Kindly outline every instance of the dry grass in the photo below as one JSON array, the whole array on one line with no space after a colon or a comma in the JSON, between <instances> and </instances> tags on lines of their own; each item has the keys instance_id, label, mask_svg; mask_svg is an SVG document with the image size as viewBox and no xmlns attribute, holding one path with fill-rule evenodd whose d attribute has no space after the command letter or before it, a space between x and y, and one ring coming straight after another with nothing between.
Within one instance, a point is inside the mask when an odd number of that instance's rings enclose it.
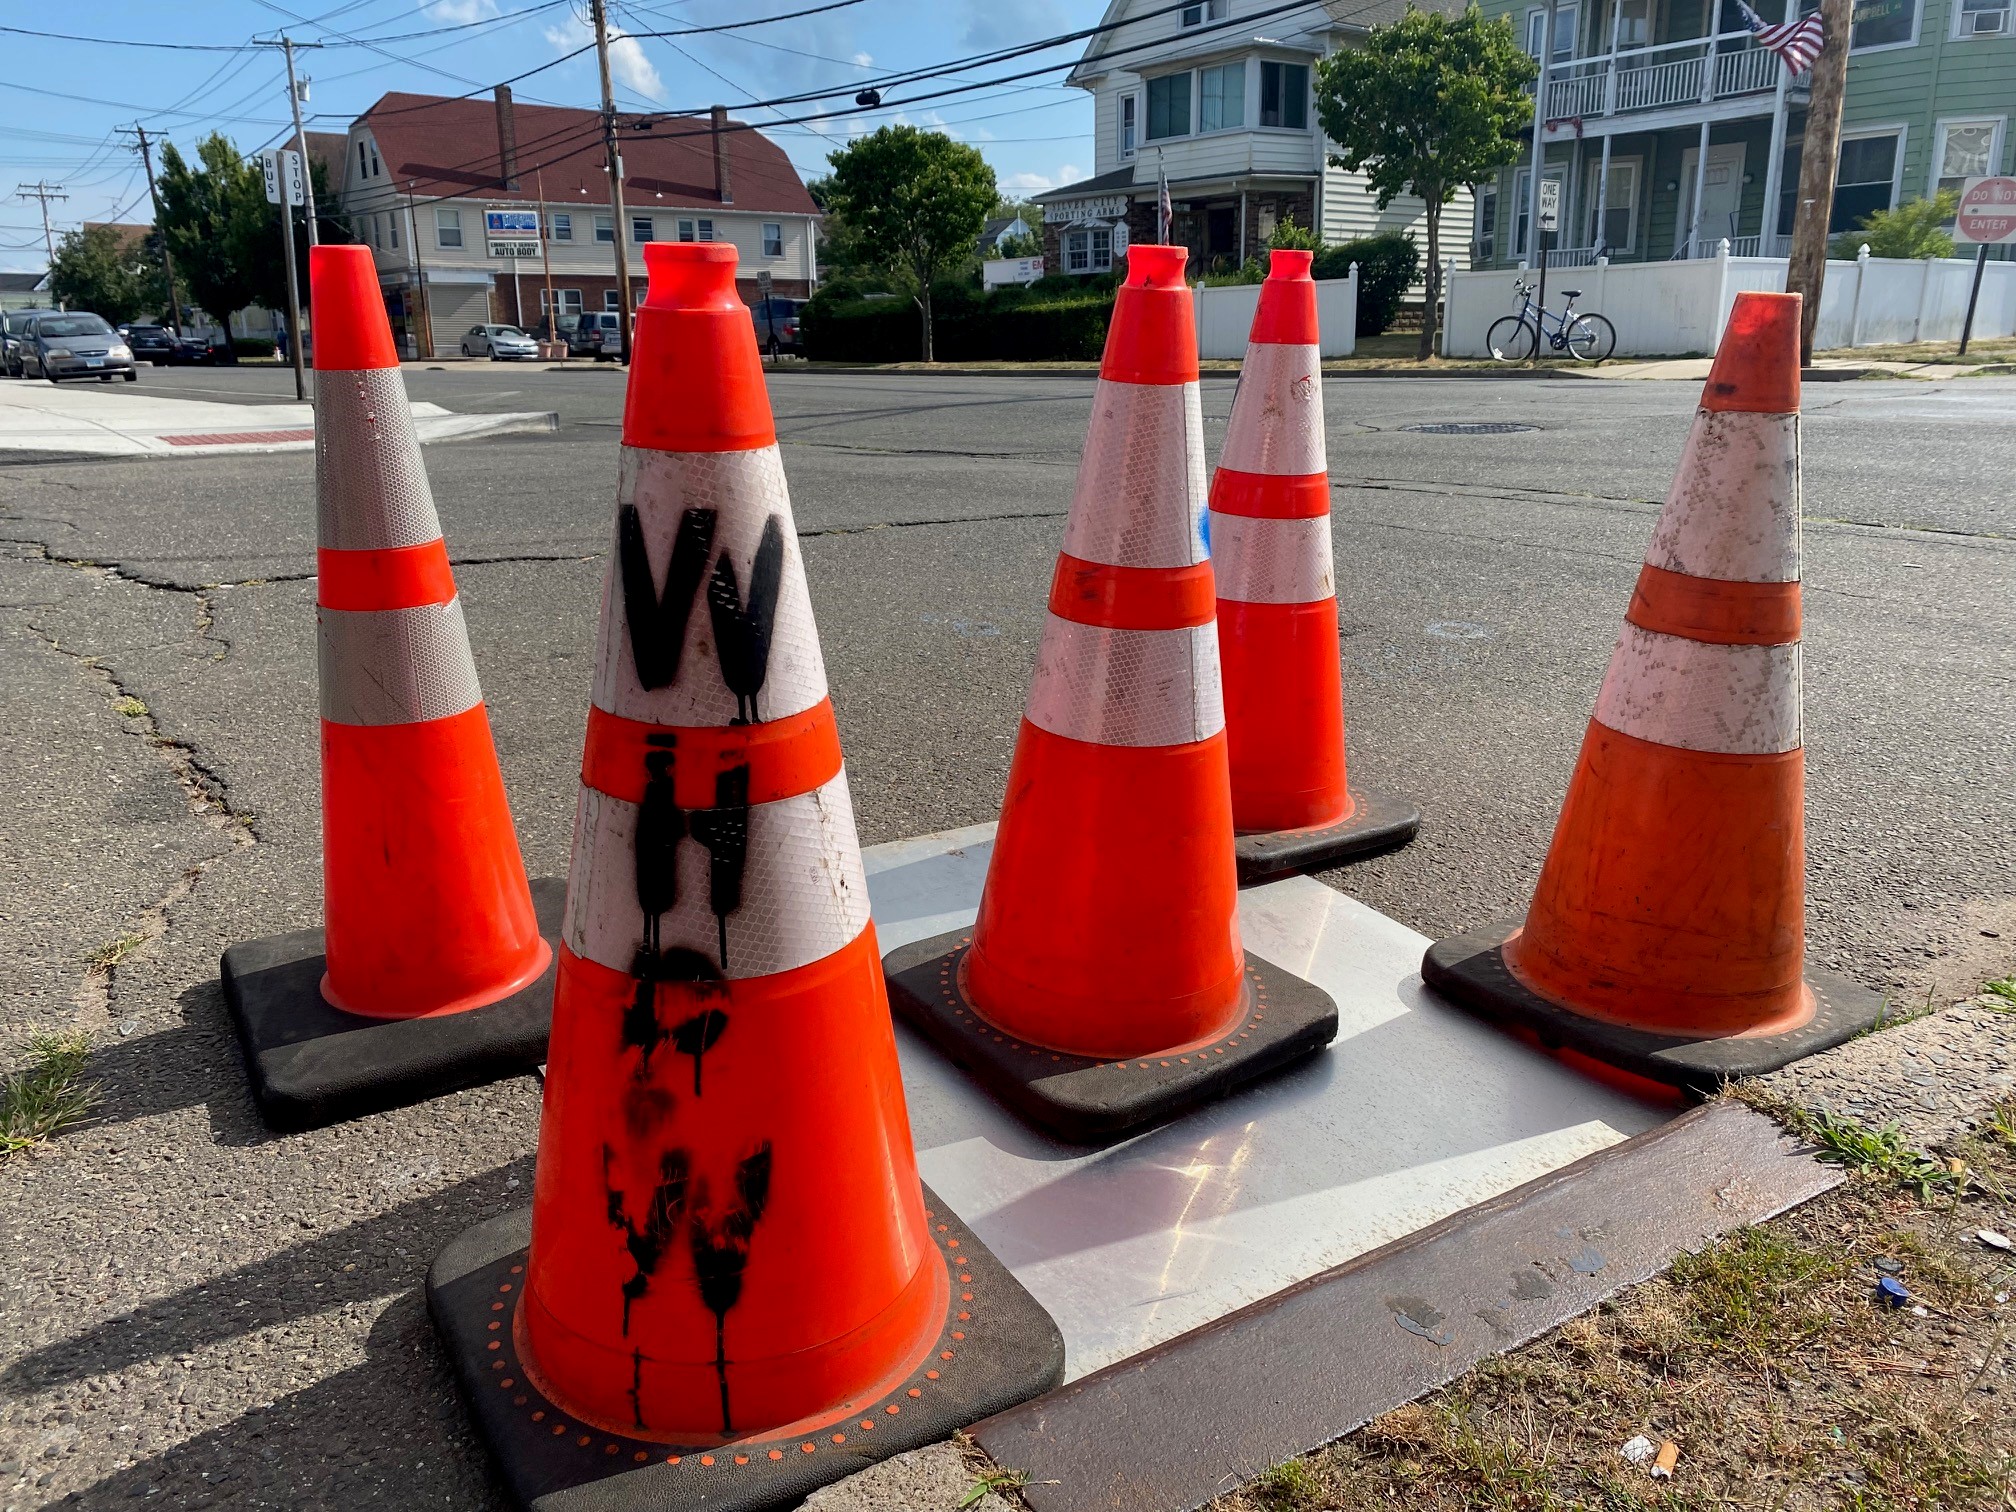
<instances>
[{"instance_id":1,"label":"dry grass","mask_svg":"<svg viewBox=\"0 0 2016 1512\"><path fill-rule=\"evenodd\" d=\"M1978 1228L2010 1223L2009 1192L2016 1191L2016 1105L2007 1105L1950 1154L1967 1165L1966 1177L1923 1191L1890 1158L1853 1162L1848 1184L1775 1222L1739 1232L1525 1348L1486 1362L1444 1391L1388 1414L1339 1444L1277 1469L1214 1507L1220 1512L1474 1512L1768 1509L1772 1512L1958 1512L1963 1509L2016 1509L2016 1353L2016 1265L1971 1238ZM1618 1453L1636 1435L1678 1443L1681 1453L1673 1479L1657 1480ZM1912 1305L1895 1311L1874 1302L1875 1280L1893 1272L1912 1292Z\"/></svg>"},{"instance_id":2,"label":"dry grass","mask_svg":"<svg viewBox=\"0 0 2016 1512\"><path fill-rule=\"evenodd\" d=\"M1859 360L1912 362L1938 364L2016 364L2016 337L1971 340L1966 358L1959 357L1957 341L1896 344L1819 352L1815 356Z\"/></svg>"},{"instance_id":3,"label":"dry grass","mask_svg":"<svg viewBox=\"0 0 2016 1512\"><path fill-rule=\"evenodd\" d=\"M0 1082L0 1159L22 1151L88 1118L99 1096L99 1084L82 1079L92 1046L88 1035L37 1033L28 1040L26 1062Z\"/></svg>"}]
</instances>

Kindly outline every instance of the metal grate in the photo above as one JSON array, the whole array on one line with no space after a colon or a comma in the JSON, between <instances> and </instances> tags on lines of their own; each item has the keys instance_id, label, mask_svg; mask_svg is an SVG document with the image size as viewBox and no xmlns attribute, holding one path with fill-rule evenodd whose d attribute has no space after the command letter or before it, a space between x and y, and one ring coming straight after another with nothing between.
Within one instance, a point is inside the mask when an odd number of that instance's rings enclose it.
<instances>
[{"instance_id":1,"label":"metal grate","mask_svg":"<svg viewBox=\"0 0 2016 1512\"><path fill-rule=\"evenodd\" d=\"M1539 430L1537 426L1515 422L1478 422L1439 422L1412 424L1400 427L1403 431L1418 433L1444 435L1477 435L1517 433Z\"/></svg>"}]
</instances>

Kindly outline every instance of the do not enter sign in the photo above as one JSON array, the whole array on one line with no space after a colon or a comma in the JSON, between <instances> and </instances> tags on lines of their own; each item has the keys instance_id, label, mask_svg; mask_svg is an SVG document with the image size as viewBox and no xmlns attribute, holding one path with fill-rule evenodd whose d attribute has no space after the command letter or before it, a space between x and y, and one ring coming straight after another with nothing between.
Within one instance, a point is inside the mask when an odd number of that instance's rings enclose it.
<instances>
[{"instance_id":1,"label":"do not enter sign","mask_svg":"<svg viewBox=\"0 0 2016 1512\"><path fill-rule=\"evenodd\" d=\"M1963 188L1956 216L1955 233L1960 240L1985 245L2016 242L2016 177L1968 178Z\"/></svg>"}]
</instances>

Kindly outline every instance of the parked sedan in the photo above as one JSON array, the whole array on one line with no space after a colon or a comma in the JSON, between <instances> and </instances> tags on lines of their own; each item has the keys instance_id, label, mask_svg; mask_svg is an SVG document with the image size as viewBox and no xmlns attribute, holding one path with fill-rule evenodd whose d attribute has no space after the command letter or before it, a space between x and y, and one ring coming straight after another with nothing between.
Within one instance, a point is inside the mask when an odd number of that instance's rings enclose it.
<instances>
[{"instance_id":1,"label":"parked sedan","mask_svg":"<svg viewBox=\"0 0 2016 1512\"><path fill-rule=\"evenodd\" d=\"M176 337L166 327L156 324L135 324L122 325L118 329L132 350L136 360L144 360L158 366L170 362Z\"/></svg>"},{"instance_id":2,"label":"parked sedan","mask_svg":"<svg viewBox=\"0 0 2016 1512\"><path fill-rule=\"evenodd\" d=\"M170 365L235 365L239 359L228 335L217 332L185 332L175 344L168 358Z\"/></svg>"},{"instance_id":3,"label":"parked sedan","mask_svg":"<svg viewBox=\"0 0 2016 1512\"><path fill-rule=\"evenodd\" d=\"M516 326L505 324L486 324L473 327L461 340L460 349L464 357L488 356L494 360L528 359L537 357L537 344L528 334Z\"/></svg>"},{"instance_id":4,"label":"parked sedan","mask_svg":"<svg viewBox=\"0 0 2016 1512\"><path fill-rule=\"evenodd\" d=\"M67 377L92 376L108 382L116 373L131 383L136 377L131 349L108 322L96 314L77 312L37 316L20 348L24 374L58 382Z\"/></svg>"},{"instance_id":5,"label":"parked sedan","mask_svg":"<svg viewBox=\"0 0 2016 1512\"><path fill-rule=\"evenodd\" d=\"M45 315L56 316L65 312L52 309L26 309L7 312L0 320L0 369L9 377L25 377L23 347L36 319Z\"/></svg>"}]
</instances>

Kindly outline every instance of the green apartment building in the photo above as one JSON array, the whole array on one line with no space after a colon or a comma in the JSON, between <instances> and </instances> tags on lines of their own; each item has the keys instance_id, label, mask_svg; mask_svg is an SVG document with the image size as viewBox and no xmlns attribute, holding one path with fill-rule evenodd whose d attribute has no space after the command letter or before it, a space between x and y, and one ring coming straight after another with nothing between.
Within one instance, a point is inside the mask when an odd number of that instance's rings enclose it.
<instances>
[{"instance_id":1,"label":"green apartment building","mask_svg":"<svg viewBox=\"0 0 2016 1512\"><path fill-rule=\"evenodd\" d=\"M1562 226L1550 239L1549 263L1578 266L1605 254L1614 262L1712 256L1726 237L1734 255L1784 255L1789 243L1808 93L1807 76L1792 78L1776 56L1758 46L1733 0L1482 0L1486 15L1509 17L1544 70L1539 89L1540 173L1561 183ZM1894 207L1976 175L2011 172L2010 118L2016 111L2016 0L1856 0L1832 229L1848 230L1872 209ZM1480 269L1530 262L1534 164L1530 145L1520 162L1479 187L1471 264ZM1758 13L1773 23L1816 8L1817 0L1754 0Z\"/></svg>"}]
</instances>

